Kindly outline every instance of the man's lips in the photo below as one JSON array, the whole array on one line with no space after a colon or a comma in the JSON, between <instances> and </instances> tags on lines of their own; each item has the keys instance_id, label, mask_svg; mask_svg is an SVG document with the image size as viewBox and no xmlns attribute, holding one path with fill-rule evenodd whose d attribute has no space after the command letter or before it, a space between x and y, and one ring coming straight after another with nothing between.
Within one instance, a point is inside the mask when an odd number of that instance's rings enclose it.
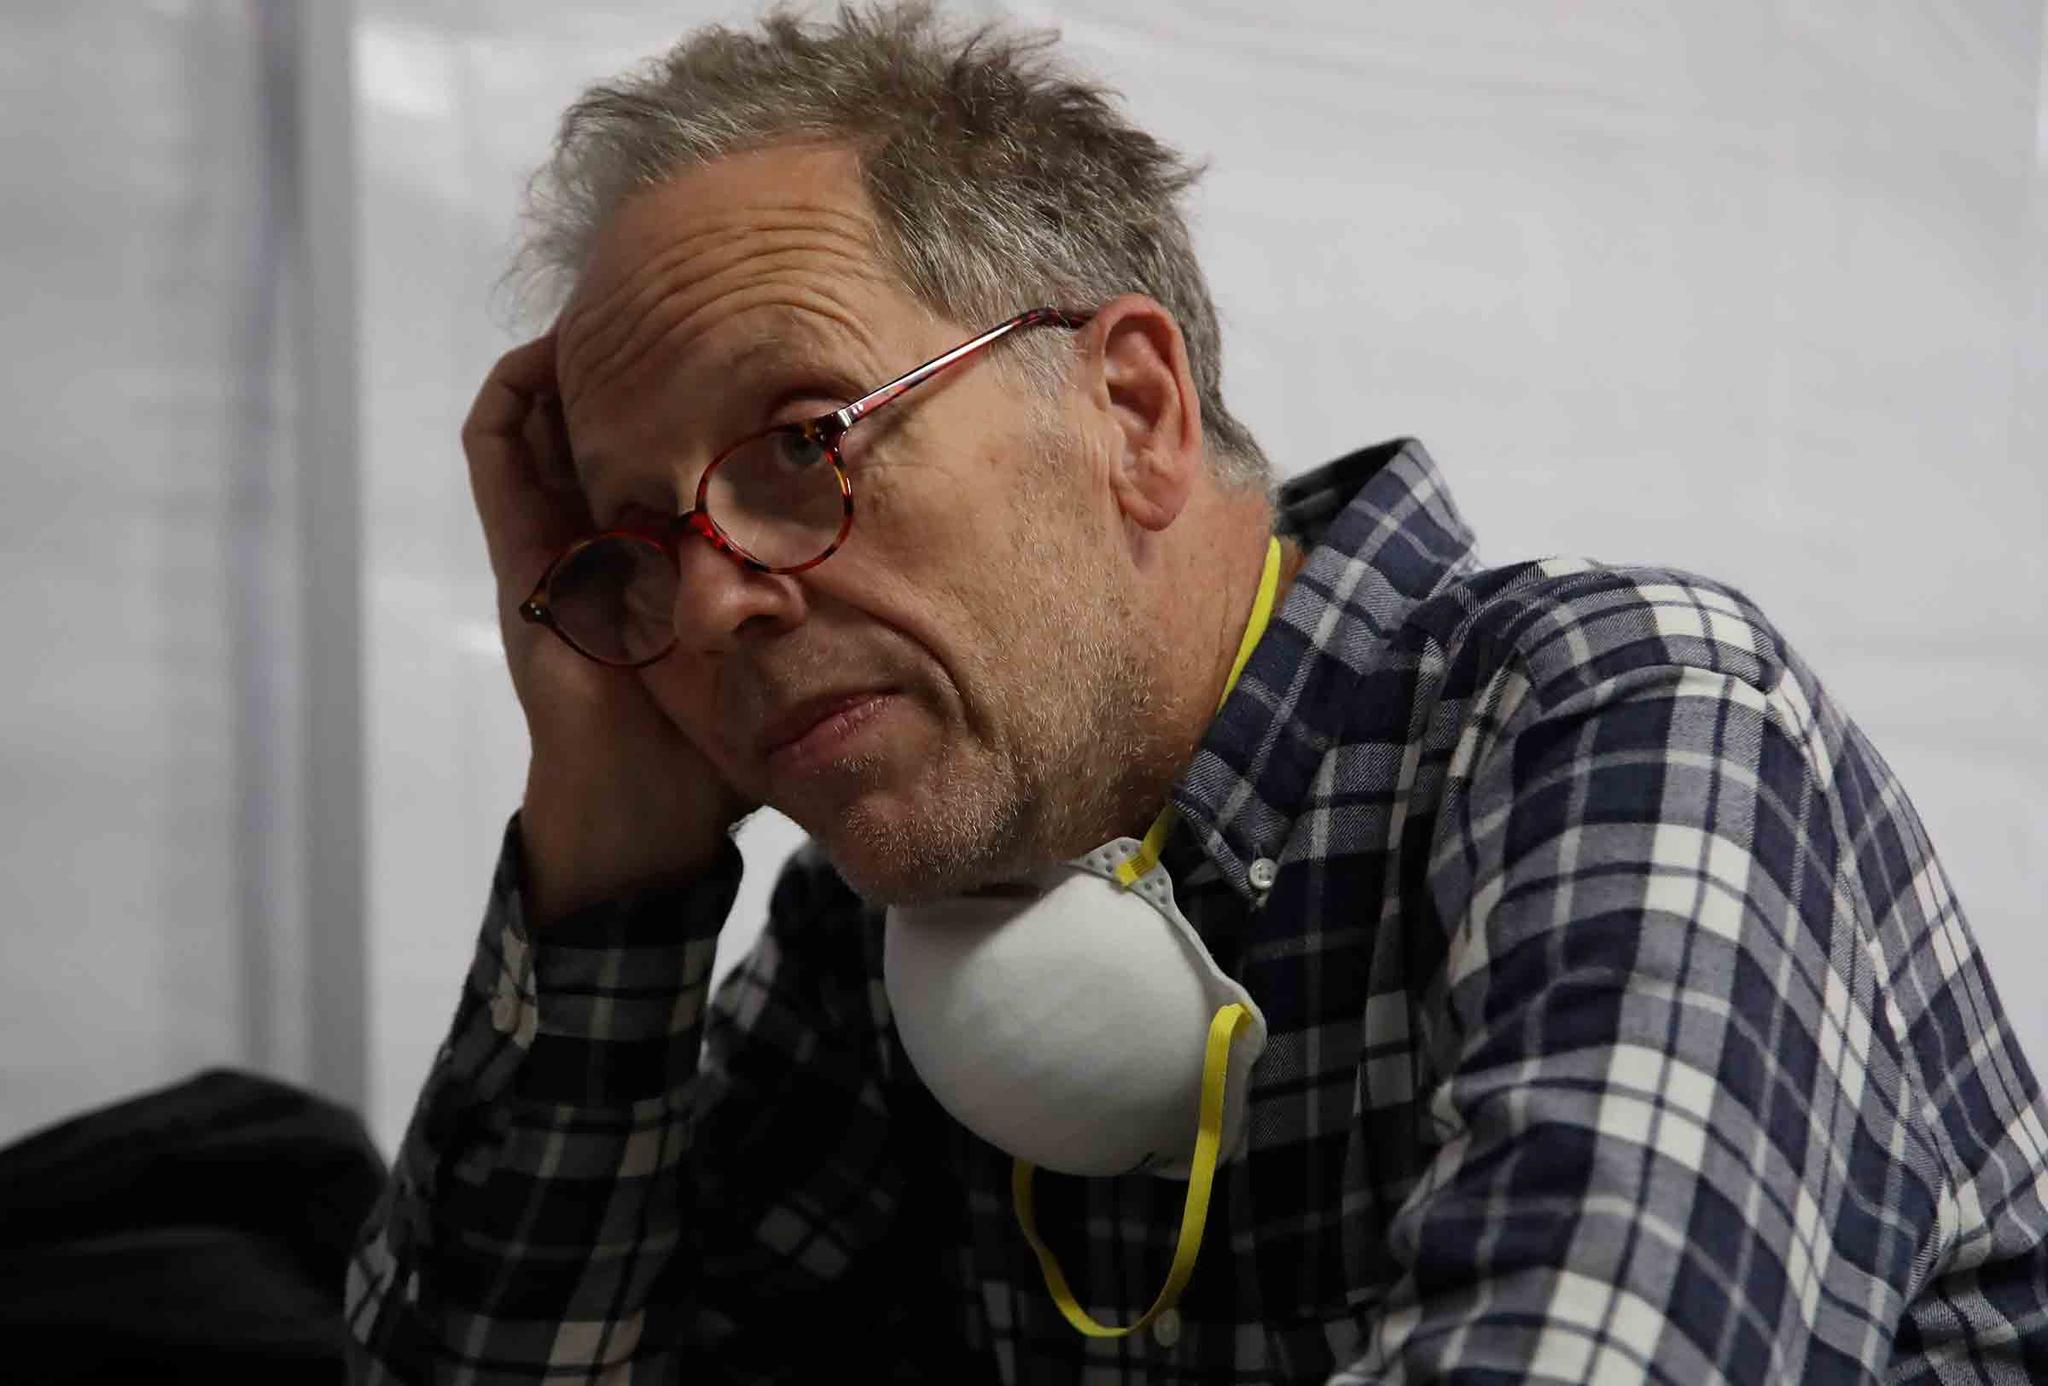
<instances>
[{"instance_id":1,"label":"man's lips","mask_svg":"<svg viewBox=\"0 0 2048 1386\"><path fill-rule=\"evenodd\" d=\"M800 701L770 720L755 744L758 755L764 761L800 741L831 719L891 692L884 687L823 693Z\"/></svg>"}]
</instances>

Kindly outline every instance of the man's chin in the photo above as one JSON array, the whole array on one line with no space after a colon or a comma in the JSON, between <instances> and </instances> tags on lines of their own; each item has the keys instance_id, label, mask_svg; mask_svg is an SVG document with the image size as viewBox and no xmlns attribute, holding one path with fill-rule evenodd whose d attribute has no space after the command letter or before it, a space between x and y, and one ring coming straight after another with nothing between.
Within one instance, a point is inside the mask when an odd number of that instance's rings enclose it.
<instances>
[{"instance_id":1,"label":"man's chin","mask_svg":"<svg viewBox=\"0 0 2048 1386\"><path fill-rule=\"evenodd\" d=\"M963 870L957 861L941 863L905 858L899 853L879 854L841 836L816 838L836 873L869 905L880 908L924 904L971 889L986 872Z\"/></svg>"},{"instance_id":2,"label":"man's chin","mask_svg":"<svg viewBox=\"0 0 2048 1386\"><path fill-rule=\"evenodd\" d=\"M927 903L1017 875L1021 869L1017 851L996 846L1019 841L1014 831L991 834L963 833L960 819L947 817L944 804L926 802L900 814L864 799L829 823L803 824L840 876L865 902L878 907Z\"/></svg>"}]
</instances>

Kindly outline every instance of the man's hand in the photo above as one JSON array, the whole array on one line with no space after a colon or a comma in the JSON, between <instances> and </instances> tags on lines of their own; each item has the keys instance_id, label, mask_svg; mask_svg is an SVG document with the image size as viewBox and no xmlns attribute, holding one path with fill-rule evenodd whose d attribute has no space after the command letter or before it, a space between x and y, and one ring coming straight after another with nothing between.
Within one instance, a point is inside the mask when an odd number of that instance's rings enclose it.
<instances>
[{"instance_id":1,"label":"man's hand","mask_svg":"<svg viewBox=\"0 0 2048 1386\"><path fill-rule=\"evenodd\" d=\"M514 687L527 719L532 751L521 821L529 915L538 927L580 906L637 889L689 880L710 866L729 826L755 807L724 782L694 743L661 711L634 672L604 667L576 653L544 627L523 620L516 611L559 550L593 528L571 462L557 391L553 332L503 355L484 382L461 432L473 490L497 584L500 625Z\"/></svg>"}]
</instances>

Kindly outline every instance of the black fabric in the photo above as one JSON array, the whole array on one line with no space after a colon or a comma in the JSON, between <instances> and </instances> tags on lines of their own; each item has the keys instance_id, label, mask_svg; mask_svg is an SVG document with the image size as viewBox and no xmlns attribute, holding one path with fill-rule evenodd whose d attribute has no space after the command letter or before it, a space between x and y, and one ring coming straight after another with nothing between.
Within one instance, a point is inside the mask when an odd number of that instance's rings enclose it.
<instances>
[{"instance_id":1,"label":"black fabric","mask_svg":"<svg viewBox=\"0 0 2048 1386\"><path fill-rule=\"evenodd\" d=\"M74 1117L0 1152L0 1380L28 1383L265 1380L296 1383L345 1382L343 1280L352 1234L368 1215L388 1171L357 1113L309 1092L254 1073L212 1068L186 1081Z\"/></svg>"}]
</instances>

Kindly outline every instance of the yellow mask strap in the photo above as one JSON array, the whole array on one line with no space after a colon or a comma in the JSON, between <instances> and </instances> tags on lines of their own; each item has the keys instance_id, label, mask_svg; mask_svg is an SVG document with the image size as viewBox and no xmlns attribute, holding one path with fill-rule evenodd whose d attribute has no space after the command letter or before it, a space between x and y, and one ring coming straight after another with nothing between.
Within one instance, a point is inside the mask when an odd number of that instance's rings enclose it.
<instances>
[{"instance_id":1,"label":"yellow mask strap","mask_svg":"<svg viewBox=\"0 0 2048 1386\"><path fill-rule=\"evenodd\" d=\"M1021 1230L1037 1256L1051 1296L1069 1323L1084 1336L1113 1339L1144 1329L1176 1302L1194 1269L1204 1231L1221 1140L1230 1048L1238 1032L1250 1024L1250 1013L1242 1004L1231 1003L1217 1010L1207 1036L1197 1137L1180 1231L1168 1277L1157 1298L1137 1321L1121 1328L1099 1324L1080 1308L1051 1250L1038 1238L1033 1215L1032 1182L1035 1166L1018 1158L1013 1165L1012 1194ZM1277 591L1282 552L1278 537L1270 538L1256 598L1217 708L1220 712L1269 622ZM1155 867L1176 813L1169 801L1149 829L1137 853L1117 868L1118 884L1128 889Z\"/></svg>"},{"instance_id":2,"label":"yellow mask strap","mask_svg":"<svg viewBox=\"0 0 2048 1386\"><path fill-rule=\"evenodd\" d=\"M1277 591L1282 552L1279 538L1270 537L1258 592L1218 706L1220 711L1269 622ZM1117 880L1122 888L1129 889L1156 865L1175 817L1175 807L1169 802L1162 810L1147 832L1137 853L1117 867Z\"/></svg>"},{"instance_id":3,"label":"yellow mask strap","mask_svg":"<svg viewBox=\"0 0 2048 1386\"><path fill-rule=\"evenodd\" d=\"M1125 1327L1109 1327L1098 1323L1079 1307L1050 1249L1038 1238L1033 1217L1032 1184L1034 1166L1018 1158L1013 1165L1012 1194L1022 1232L1037 1256L1050 1293L1066 1319L1084 1336L1113 1339L1144 1329L1176 1302L1193 1271L1203 1234L1221 1140L1229 1051L1237 1032L1251 1021L1246 1007L1233 1002L1219 1009L1208 1032L1197 1138L1180 1232L1169 1274L1157 1298L1138 1320Z\"/></svg>"}]
</instances>

